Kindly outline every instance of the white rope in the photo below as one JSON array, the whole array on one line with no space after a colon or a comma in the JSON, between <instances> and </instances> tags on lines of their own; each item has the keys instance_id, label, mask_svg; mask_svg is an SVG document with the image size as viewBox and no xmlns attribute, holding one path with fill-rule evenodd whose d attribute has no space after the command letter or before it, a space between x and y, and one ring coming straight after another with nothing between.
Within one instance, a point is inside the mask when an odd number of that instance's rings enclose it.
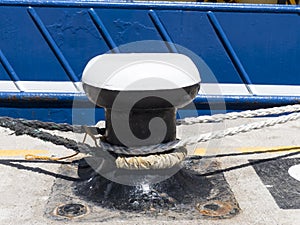
<instances>
[{"instance_id":1,"label":"white rope","mask_svg":"<svg viewBox=\"0 0 300 225\"><path fill-rule=\"evenodd\" d=\"M177 125L190 125L198 123L216 122L220 122L226 120L232 120L240 118L249 118L262 116L275 115L281 114L285 113L298 112L300 111L300 104L295 104L297 105L292 105L262 109L254 110L250 110L239 112L234 112L223 114L217 114L210 116L201 116L197 117L187 118L180 120L177 121Z\"/></svg>"},{"instance_id":2,"label":"white rope","mask_svg":"<svg viewBox=\"0 0 300 225\"><path fill-rule=\"evenodd\" d=\"M256 122L236 127L230 128L220 131L212 132L200 135L201 136L195 136L187 138L178 142L174 147L175 148L183 146L195 144L199 142L204 142L208 141L212 139L219 139L228 136L232 136L241 133L249 132L250 131L260 129L267 127L273 126L278 124L282 124L287 122L296 120L300 118L300 113L292 113L292 114L281 116L264 121L260 122Z\"/></svg>"},{"instance_id":3,"label":"white rope","mask_svg":"<svg viewBox=\"0 0 300 225\"><path fill-rule=\"evenodd\" d=\"M180 141L176 143L173 142L169 143L150 146L142 146L141 149L147 149L147 151L151 150L154 146L156 148L158 147L165 150L175 149L175 153L162 154L145 156L140 156L118 157L116 160L116 164L118 168L129 169L133 170L158 169L170 168L175 165L179 164L186 157L186 153L180 152L176 152L177 149L185 149L185 145L190 145L208 141L212 139L219 139L228 136L232 136L241 133L249 132L250 131L285 123L289 121L300 119L300 113L292 113L292 114L280 116L275 118L270 119L260 122L256 122L236 127L230 128L220 131L212 132L204 134L197 136L193 136Z\"/></svg>"},{"instance_id":4,"label":"white rope","mask_svg":"<svg viewBox=\"0 0 300 225\"><path fill-rule=\"evenodd\" d=\"M292 113L292 114L280 116L278 117L269 119L265 121L260 122L256 122L240 126L226 129L221 131L212 132L190 137L179 141L157 144L156 145L142 146L138 147L141 152L148 152L155 151L159 149L161 153L175 148L179 148L184 147L187 145L197 144L199 142L206 142L213 139L219 139L228 136L232 136L241 133L249 132L253 130L261 129L267 127L273 126L277 124L280 124L296 120L300 118L300 113ZM114 152L118 154L121 154L125 152L130 152L131 148L133 150L137 149L133 147L130 148L119 146L110 145L109 143L104 143L106 144L100 142L100 146L107 150Z\"/></svg>"},{"instance_id":5,"label":"white rope","mask_svg":"<svg viewBox=\"0 0 300 225\"><path fill-rule=\"evenodd\" d=\"M138 147L140 152L156 152L156 154L152 154L147 156L135 156L117 157L116 164L118 168L129 169L133 170L158 169L170 168L178 164L183 161L187 154L185 148L188 145L196 144L200 142L206 142L213 139L219 139L228 136L232 136L240 133L244 133L288 122L300 119L300 113L291 113L293 114L279 116L274 118L271 118L261 122L256 122L248 124L219 131L202 134L197 136L193 136L182 140L167 143L148 146L144 146ZM182 124L191 124L209 122L219 122L227 119L248 118L260 116L273 115L291 112L300 111L300 105L290 105L292 106L277 107L266 109L262 109L251 111L247 111L236 113L219 114L212 116L202 116L195 118L188 118L179 122ZM118 153L130 152L137 149L133 148L133 149L124 147L111 145L107 143L100 143L100 144L104 149ZM157 149L161 152L164 152L175 148L174 152L165 154L158 154Z\"/></svg>"}]
</instances>

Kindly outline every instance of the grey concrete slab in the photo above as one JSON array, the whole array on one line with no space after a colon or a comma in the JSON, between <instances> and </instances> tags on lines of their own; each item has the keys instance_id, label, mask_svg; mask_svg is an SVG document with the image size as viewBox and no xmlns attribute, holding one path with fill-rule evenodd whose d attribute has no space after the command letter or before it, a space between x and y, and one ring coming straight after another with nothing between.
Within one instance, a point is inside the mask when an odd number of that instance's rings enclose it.
<instances>
[{"instance_id":1,"label":"grey concrete slab","mask_svg":"<svg viewBox=\"0 0 300 225\"><path fill-rule=\"evenodd\" d=\"M231 219L213 220L208 219L202 220L160 220L142 215L138 219L113 221L113 224L195 224L231 224L269 224L292 225L300 223L300 209L283 209L278 206L267 185L259 176L249 161L270 158L270 162L275 163L279 155L283 158L299 158L298 149L288 149L289 146L300 146L299 130L300 126L300 120L268 128L204 143L189 147L189 153L204 153L203 160L212 159L219 161L225 177L241 209L241 213ZM59 174L60 163L54 162L29 162L24 160L24 154L31 153L35 150L44 150L36 154L62 156L73 153L72 150L27 136L15 136L11 130L0 128L0 174L1 178L0 187L0 224L25 224L98 224L94 221L90 222L86 221L82 222L76 219L64 221L57 221L46 216L45 211L53 185ZM181 125L178 129L178 136L183 137L216 130L262 120L267 118L243 119L233 121L229 121L219 124L204 124L185 127ZM83 136L56 131L55 134L77 140L82 140ZM295 188L294 198L300 198L299 190ZM100 224L112 224L108 221ZM300 185L300 181L294 181L295 183ZM92 140L88 139L89 143L93 144ZM274 151L279 148L283 151ZM267 151L259 154L258 151ZM223 154L232 154L226 156Z\"/></svg>"}]
</instances>

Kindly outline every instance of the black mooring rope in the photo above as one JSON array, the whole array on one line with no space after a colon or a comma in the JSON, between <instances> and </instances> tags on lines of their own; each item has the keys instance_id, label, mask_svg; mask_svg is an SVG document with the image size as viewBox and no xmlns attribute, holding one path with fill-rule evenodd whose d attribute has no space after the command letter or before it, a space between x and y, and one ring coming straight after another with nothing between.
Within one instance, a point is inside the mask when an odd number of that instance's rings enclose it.
<instances>
[{"instance_id":1,"label":"black mooring rope","mask_svg":"<svg viewBox=\"0 0 300 225\"><path fill-rule=\"evenodd\" d=\"M85 132L82 126L78 125L72 125L65 123L44 122L43 121L35 120L17 119L12 118L8 117L0 117L0 121L5 121L3 122L10 121L27 126L38 129L40 128L48 130L57 130L67 132L71 131L72 132L79 133L83 133Z\"/></svg>"},{"instance_id":2,"label":"black mooring rope","mask_svg":"<svg viewBox=\"0 0 300 225\"><path fill-rule=\"evenodd\" d=\"M82 133L84 132L82 127L78 126L74 126L67 124L58 124L50 122L45 122L33 120L15 119L8 117L0 117L0 126L3 127L8 128L13 131L16 136L23 135L28 135L35 138L41 139L41 140L50 142L57 145L61 145L65 147L73 150L77 152L90 153L93 147L83 143L77 142L73 140L56 135L51 134L47 132L38 129L41 128L49 130L72 131L74 132L74 130L79 131L76 133ZM83 132L79 132L82 129Z\"/></svg>"},{"instance_id":3,"label":"black mooring rope","mask_svg":"<svg viewBox=\"0 0 300 225\"><path fill-rule=\"evenodd\" d=\"M58 124L51 122L44 122L36 120L15 119L8 117L0 117L0 126L3 127L8 128L13 131L15 135L26 135L46 141L50 142L57 145L61 145L65 147L73 150L77 152L87 153L91 154L93 152L100 149L105 150L113 154L115 153L123 155L132 155L136 156L141 155L146 155L150 154L168 152L173 150L172 145L178 142L178 140L171 142L171 147L167 148L162 148L161 145L154 145L154 147L149 150L139 147L134 148L119 146L112 146L105 142L102 142L102 147L92 147L87 144L79 142L40 130L41 129L50 130L69 131L77 133L85 133L85 126L64 124ZM105 128L89 127L91 132L96 134L105 135Z\"/></svg>"}]
</instances>

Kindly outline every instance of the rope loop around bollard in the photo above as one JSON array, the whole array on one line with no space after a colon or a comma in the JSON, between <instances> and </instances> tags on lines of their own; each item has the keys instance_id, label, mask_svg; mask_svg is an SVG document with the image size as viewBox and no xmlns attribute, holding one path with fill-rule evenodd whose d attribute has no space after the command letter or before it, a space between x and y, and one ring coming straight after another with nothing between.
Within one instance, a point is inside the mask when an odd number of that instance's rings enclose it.
<instances>
[{"instance_id":1,"label":"rope loop around bollard","mask_svg":"<svg viewBox=\"0 0 300 225\"><path fill-rule=\"evenodd\" d=\"M153 154L145 156L118 156L115 162L117 168L127 169L132 170L147 170L154 169L152 170L159 169L168 169L180 164L185 158L187 155L187 151L186 149L182 147L183 148L177 148L170 152L171 153Z\"/></svg>"},{"instance_id":2,"label":"rope loop around bollard","mask_svg":"<svg viewBox=\"0 0 300 225\"><path fill-rule=\"evenodd\" d=\"M175 148L180 141L179 139L176 140L171 142L158 144L154 145L145 146L131 147L120 146L112 145L107 142L104 141L100 141L100 145L99 146L103 149L110 152L122 155L129 156L140 156L152 154L158 154L167 152Z\"/></svg>"},{"instance_id":3,"label":"rope loop around bollard","mask_svg":"<svg viewBox=\"0 0 300 225\"><path fill-rule=\"evenodd\" d=\"M172 149L177 148L186 147L187 145L196 144L202 142L206 142L213 139L219 139L227 136L231 136L236 135L240 133L244 133L276 125L285 123L289 121L292 121L300 119L300 113L292 113L292 114L280 116L278 117L269 119L265 121L252 123L231 128L226 129L224 130L201 134L196 136L189 137L185 139L181 140L177 140L173 142L163 143L154 145L137 147L135 148L131 148L120 146L111 145L106 142L100 142L101 147L106 150L113 152L117 154L128 155L143 155L161 153L166 152Z\"/></svg>"},{"instance_id":4,"label":"rope loop around bollard","mask_svg":"<svg viewBox=\"0 0 300 225\"><path fill-rule=\"evenodd\" d=\"M233 113L221 114L210 116L202 116L194 118L188 118L178 121L178 124L185 125L209 122L218 122L226 120L230 120L240 118L247 118L288 113L292 114L283 115L260 122L256 122L248 124L230 128L223 130L194 136L181 140L176 140L171 142L158 144L149 146L131 147L127 147L111 145L104 141L101 140L98 147L92 147L86 144L46 132L40 129L50 130L71 131L76 133L80 133L84 132L84 126L64 124L58 124L51 122L45 122L33 120L17 119L6 117L0 117L0 126L13 130L15 135L28 135L32 137L51 142L57 145L62 145L75 151L89 154L100 149L103 150L115 153L117 155L118 165L130 169L143 168L150 163L147 162L149 155L157 161L158 157L162 157L161 162L163 162L163 158L171 159L166 154L171 154L178 149L185 148L187 145L196 144L200 142L205 142L213 139L217 139L264 128L300 119L300 113L291 113L300 111L300 104L292 105L263 109ZM181 152L175 158L176 163L183 160L186 155ZM134 165L127 162L136 161L142 162L142 165ZM143 157L139 160L133 157Z\"/></svg>"}]
</instances>

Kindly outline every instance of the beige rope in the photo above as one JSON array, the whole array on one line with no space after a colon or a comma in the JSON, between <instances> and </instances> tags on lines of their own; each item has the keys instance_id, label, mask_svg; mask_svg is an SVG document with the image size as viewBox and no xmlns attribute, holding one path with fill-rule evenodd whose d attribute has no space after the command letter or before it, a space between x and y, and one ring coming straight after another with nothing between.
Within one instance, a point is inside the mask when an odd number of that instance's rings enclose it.
<instances>
[{"instance_id":1,"label":"beige rope","mask_svg":"<svg viewBox=\"0 0 300 225\"><path fill-rule=\"evenodd\" d=\"M164 169L171 168L175 166L180 164L185 158L187 154L187 150L183 147L181 148L175 149L173 152L169 153L161 154L157 154L145 156L117 157L116 161L115 161L117 169L118 168L133 170L138 170L159 169Z\"/></svg>"},{"instance_id":2,"label":"beige rope","mask_svg":"<svg viewBox=\"0 0 300 225\"><path fill-rule=\"evenodd\" d=\"M73 157L79 154L79 152L77 152L75 153L74 154L63 157L58 157L60 158L56 157L42 156L41 156L30 154L25 155L25 159L28 160L37 160L52 161L58 161L68 159Z\"/></svg>"}]
</instances>

